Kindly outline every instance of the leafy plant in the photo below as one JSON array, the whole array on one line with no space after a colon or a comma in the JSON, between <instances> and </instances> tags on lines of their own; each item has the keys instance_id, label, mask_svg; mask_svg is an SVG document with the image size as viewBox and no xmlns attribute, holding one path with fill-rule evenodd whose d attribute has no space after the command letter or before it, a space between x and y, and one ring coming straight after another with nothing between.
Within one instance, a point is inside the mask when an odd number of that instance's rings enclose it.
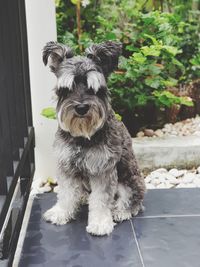
<instances>
[{"instance_id":1,"label":"leafy plant","mask_svg":"<svg viewBox=\"0 0 200 267\"><path fill-rule=\"evenodd\" d=\"M57 11L58 41L64 42L73 47L75 51L79 53L92 43L99 43L108 40L113 40L120 41L123 45L123 53L120 61L119 70L112 74L108 82L111 94L112 102L116 112L123 115L126 110L130 111L134 113L136 109L150 105L154 105L168 108L175 103L188 106L192 105L191 101L185 98L178 97L167 91L168 87L181 87L200 76L200 33L199 13L198 6L194 11L194 1L177 0L173 1L169 0L158 1L120 0L107 0L103 1L95 0L91 0L85 7L81 6L81 23L82 31L78 39L76 9L74 4L69 0L57 0Z\"/></svg>"}]
</instances>

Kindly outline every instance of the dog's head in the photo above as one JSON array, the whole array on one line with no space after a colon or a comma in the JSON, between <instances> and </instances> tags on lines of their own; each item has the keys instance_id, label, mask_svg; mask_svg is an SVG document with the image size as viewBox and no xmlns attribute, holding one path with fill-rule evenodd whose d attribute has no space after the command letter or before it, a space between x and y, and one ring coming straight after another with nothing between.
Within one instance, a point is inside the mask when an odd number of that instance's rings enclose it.
<instances>
[{"instance_id":1,"label":"dog's head","mask_svg":"<svg viewBox=\"0 0 200 267\"><path fill-rule=\"evenodd\" d=\"M121 53L121 44L110 41L89 47L86 51L86 56L74 56L73 51L65 45L54 42L50 42L44 47L43 54L43 58L44 64L49 66L52 72L54 72L57 78L56 93L58 97L57 110L58 123L62 130L69 132L73 137L84 137L90 139L91 136L104 126L107 116L109 107L108 92L106 81L108 76L118 65L118 59Z\"/></svg>"}]
</instances>

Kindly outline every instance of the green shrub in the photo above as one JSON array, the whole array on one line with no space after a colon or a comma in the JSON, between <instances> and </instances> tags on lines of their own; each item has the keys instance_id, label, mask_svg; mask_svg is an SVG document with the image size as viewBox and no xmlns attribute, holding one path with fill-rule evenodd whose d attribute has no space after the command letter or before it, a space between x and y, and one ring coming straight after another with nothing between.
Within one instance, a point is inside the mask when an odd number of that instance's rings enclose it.
<instances>
[{"instance_id":1,"label":"green shrub","mask_svg":"<svg viewBox=\"0 0 200 267\"><path fill-rule=\"evenodd\" d=\"M58 40L66 43L71 46L78 52L94 42L97 43L107 40L116 40L122 42L123 46L123 54L120 60L119 70L111 75L108 83L111 93L113 105L116 111L122 114L124 110L129 110L134 111L135 108L151 104L169 107L173 104L177 103L188 106L192 105L191 101L179 98L171 93L167 94L167 88L182 85L200 76L200 62L199 27L198 16L191 17L188 11L191 7L192 1L187 1L187 6L183 0L171 1L159 1L164 3L164 6L153 6L153 1L135 1L127 0L117 1L111 0L101 1L89 1L92 3L81 9L82 29L82 33L78 41L76 26L76 9L74 4L66 0L59 0L57 7ZM172 13L159 11L167 7L174 12ZM162 101L165 97L169 101ZM156 8L160 10L151 11Z\"/></svg>"},{"instance_id":2,"label":"green shrub","mask_svg":"<svg viewBox=\"0 0 200 267\"><path fill-rule=\"evenodd\" d=\"M188 61L191 57L189 48L187 53L187 47L185 43L183 43L183 35L176 33L182 29L189 26L181 21L177 15L156 11L145 14L139 13L137 15L137 25L129 25L129 30L130 34L125 34L129 37L124 44L124 55L128 54L127 51L130 52L130 56L122 58L119 67L121 71L120 73L114 73L111 77L109 83L109 87L111 91L114 107L118 112L123 111L125 107L131 110L139 106L146 106L149 102L160 103L157 99L159 94L154 94L155 90L161 92L169 87L176 86L197 77L199 69L196 64L196 69L193 68L192 63L196 63L198 54L198 49L196 48L197 53L194 61ZM183 105L191 105L191 101L182 102ZM123 41L123 36L118 39ZM134 32L134 27L137 29Z\"/></svg>"}]
</instances>

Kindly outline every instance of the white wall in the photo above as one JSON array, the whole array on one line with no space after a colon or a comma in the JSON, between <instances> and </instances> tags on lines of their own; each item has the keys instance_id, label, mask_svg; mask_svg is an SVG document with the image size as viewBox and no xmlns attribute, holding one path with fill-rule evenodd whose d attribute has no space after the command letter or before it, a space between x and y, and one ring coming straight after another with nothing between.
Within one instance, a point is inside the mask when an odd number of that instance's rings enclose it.
<instances>
[{"instance_id":1,"label":"white wall","mask_svg":"<svg viewBox=\"0 0 200 267\"><path fill-rule=\"evenodd\" d=\"M55 106L53 99L53 94L52 90L56 81L54 75L50 72L48 68L43 65L42 58L42 50L45 44L49 41L55 41L56 39L55 5L54 0L26 0L26 10L27 28L28 42L29 58L30 78L32 102L33 122L35 129L36 140L35 157L36 168L35 179L44 180L49 176L54 177L55 175L55 164L52 151L52 145L56 128L57 128L56 121L47 119L40 115L42 109L51 106Z\"/></svg>"}]
</instances>

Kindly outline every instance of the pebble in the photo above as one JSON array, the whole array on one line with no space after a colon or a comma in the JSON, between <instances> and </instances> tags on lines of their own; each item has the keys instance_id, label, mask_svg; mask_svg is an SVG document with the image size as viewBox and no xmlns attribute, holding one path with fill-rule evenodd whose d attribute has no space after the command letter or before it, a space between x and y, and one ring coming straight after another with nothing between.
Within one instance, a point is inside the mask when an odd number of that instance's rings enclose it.
<instances>
[{"instance_id":1,"label":"pebble","mask_svg":"<svg viewBox=\"0 0 200 267\"><path fill-rule=\"evenodd\" d=\"M193 181L193 184L197 186L198 187L200 187L200 178L196 177Z\"/></svg>"},{"instance_id":2,"label":"pebble","mask_svg":"<svg viewBox=\"0 0 200 267\"><path fill-rule=\"evenodd\" d=\"M168 172L166 168L160 168L156 170L156 172L163 173L167 173Z\"/></svg>"},{"instance_id":3,"label":"pebble","mask_svg":"<svg viewBox=\"0 0 200 267\"><path fill-rule=\"evenodd\" d=\"M165 185L166 183L166 188L170 188L169 189L174 187L174 184L171 183L167 181L166 181Z\"/></svg>"},{"instance_id":4,"label":"pebble","mask_svg":"<svg viewBox=\"0 0 200 267\"><path fill-rule=\"evenodd\" d=\"M160 177L160 173L156 171L154 171L149 175L151 179L152 180L156 179Z\"/></svg>"},{"instance_id":5,"label":"pebble","mask_svg":"<svg viewBox=\"0 0 200 267\"><path fill-rule=\"evenodd\" d=\"M159 178L158 178L161 183L165 183L166 181L166 175L165 174L161 174Z\"/></svg>"},{"instance_id":6,"label":"pebble","mask_svg":"<svg viewBox=\"0 0 200 267\"><path fill-rule=\"evenodd\" d=\"M189 183L193 183L191 182L195 179L196 175L193 173L186 173L183 178L182 181L184 183L188 184Z\"/></svg>"},{"instance_id":7,"label":"pebble","mask_svg":"<svg viewBox=\"0 0 200 267\"><path fill-rule=\"evenodd\" d=\"M197 173L199 173L200 175L200 165L197 169Z\"/></svg>"},{"instance_id":8,"label":"pebble","mask_svg":"<svg viewBox=\"0 0 200 267\"><path fill-rule=\"evenodd\" d=\"M175 185L179 184L179 180L172 176L168 178L168 182L173 185Z\"/></svg>"},{"instance_id":9,"label":"pebble","mask_svg":"<svg viewBox=\"0 0 200 267\"><path fill-rule=\"evenodd\" d=\"M164 134L162 130L159 129L155 131L154 134L158 137L163 137Z\"/></svg>"},{"instance_id":10,"label":"pebble","mask_svg":"<svg viewBox=\"0 0 200 267\"><path fill-rule=\"evenodd\" d=\"M182 176L187 172L184 170L178 170L174 168L175 169L171 169L169 172L169 174L170 174L177 178Z\"/></svg>"},{"instance_id":11,"label":"pebble","mask_svg":"<svg viewBox=\"0 0 200 267\"><path fill-rule=\"evenodd\" d=\"M154 179L152 179L151 184L153 184L155 186L159 185L161 183L160 179L156 178Z\"/></svg>"},{"instance_id":12,"label":"pebble","mask_svg":"<svg viewBox=\"0 0 200 267\"><path fill-rule=\"evenodd\" d=\"M146 136L145 135L143 131L139 131L141 132L138 132L136 136L139 138Z\"/></svg>"},{"instance_id":13,"label":"pebble","mask_svg":"<svg viewBox=\"0 0 200 267\"><path fill-rule=\"evenodd\" d=\"M40 194L41 193L50 192L52 189L50 185L46 185L42 187L41 186L38 190Z\"/></svg>"},{"instance_id":14,"label":"pebble","mask_svg":"<svg viewBox=\"0 0 200 267\"><path fill-rule=\"evenodd\" d=\"M193 135L198 136L200 136L200 131L195 131Z\"/></svg>"},{"instance_id":15,"label":"pebble","mask_svg":"<svg viewBox=\"0 0 200 267\"><path fill-rule=\"evenodd\" d=\"M154 136L154 131L151 129L145 129L144 132L144 136L146 136L150 137Z\"/></svg>"},{"instance_id":16,"label":"pebble","mask_svg":"<svg viewBox=\"0 0 200 267\"><path fill-rule=\"evenodd\" d=\"M175 131L171 131L171 135L175 136L179 133L178 132L174 130Z\"/></svg>"},{"instance_id":17,"label":"pebble","mask_svg":"<svg viewBox=\"0 0 200 267\"><path fill-rule=\"evenodd\" d=\"M58 193L58 186L55 186L53 189L54 194L55 193Z\"/></svg>"},{"instance_id":18,"label":"pebble","mask_svg":"<svg viewBox=\"0 0 200 267\"><path fill-rule=\"evenodd\" d=\"M152 179L152 177L153 176L149 175L145 178L145 182L148 183L150 183Z\"/></svg>"}]
</instances>

